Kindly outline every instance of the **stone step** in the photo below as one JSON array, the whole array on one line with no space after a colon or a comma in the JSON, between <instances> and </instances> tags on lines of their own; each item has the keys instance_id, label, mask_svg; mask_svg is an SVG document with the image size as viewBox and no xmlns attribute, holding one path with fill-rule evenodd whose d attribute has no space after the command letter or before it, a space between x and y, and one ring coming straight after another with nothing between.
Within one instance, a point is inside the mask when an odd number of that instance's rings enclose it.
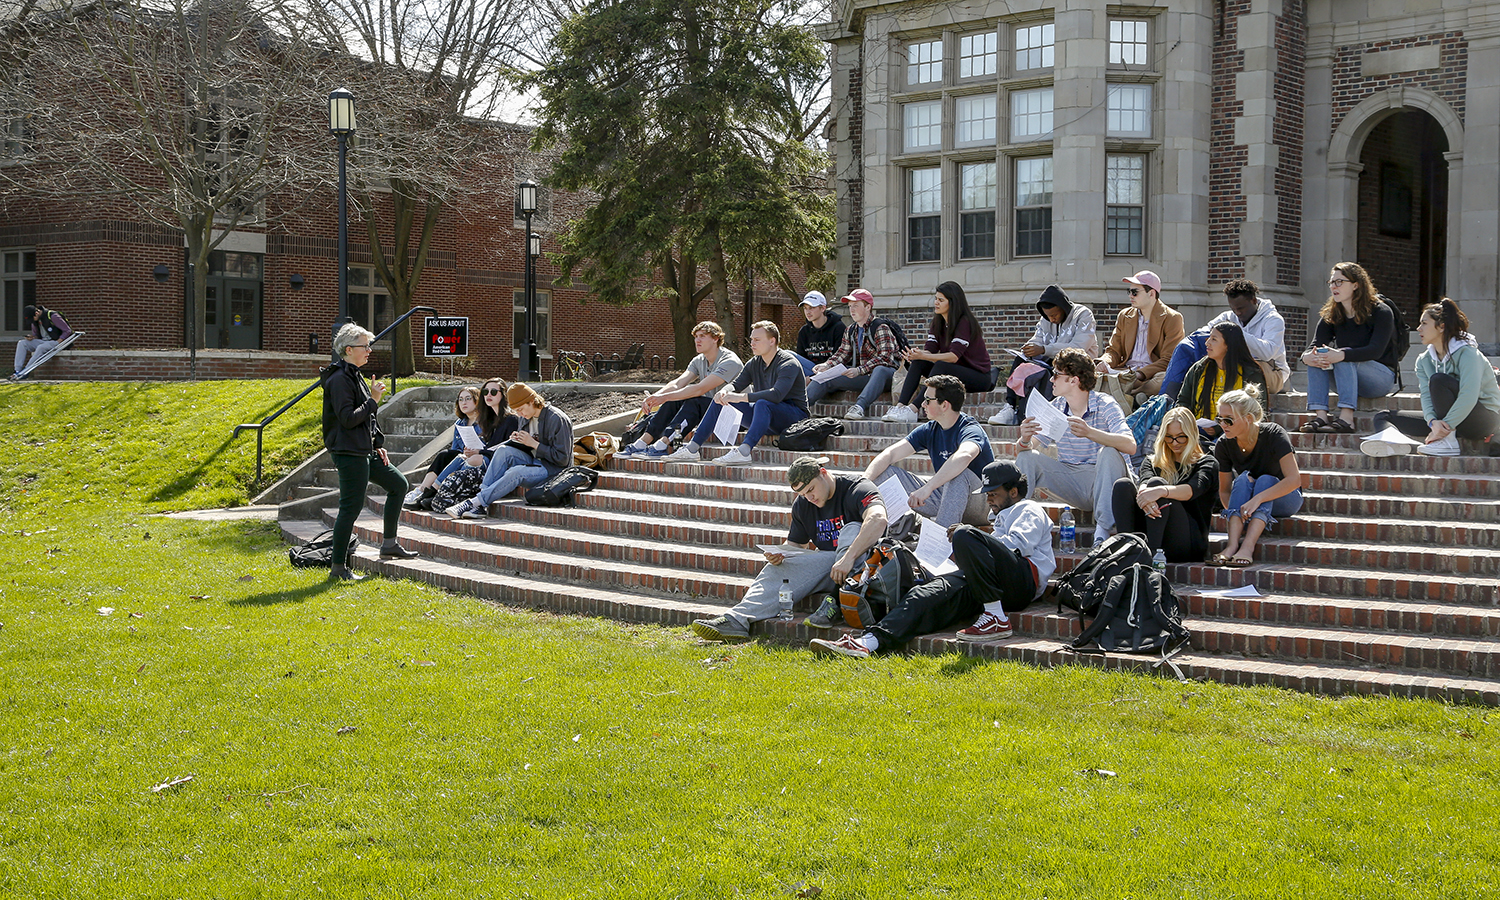
<instances>
[{"instance_id":1,"label":"stone step","mask_svg":"<svg viewBox=\"0 0 1500 900\"><path fill-rule=\"evenodd\" d=\"M1264 538L1257 543L1255 556L1259 562L1346 568L1362 570L1472 576L1494 578L1500 575L1500 553L1468 544L1432 544L1420 541L1376 543L1316 540L1304 537L1293 538L1284 536ZM1494 538L1497 528L1489 537Z\"/></svg>"},{"instance_id":2,"label":"stone step","mask_svg":"<svg viewBox=\"0 0 1500 900\"><path fill-rule=\"evenodd\" d=\"M780 543L785 537L787 524L754 526L697 519L671 518L612 512L603 516L588 509L532 507L521 504L508 506L507 515L517 521L557 528L595 532L649 540L692 544L711 547L732 547L749 550L759 545Z\"/></svg>"},{"instance_id":3,"label":"stone step","mask_svg":"<svg viewBox=\"0 0 1500 900\"><path fill-rule=\"evenodd\" d=\"M1313 513L1304 509L1296 516L1279 522L1274 532L1277 536L1291 540L1320 540L1338 542L1341 546L1361 542L1388 546L1402 544L1424 546L1431 545L1448 552L1458 561L1477 555L1492 554L1500 549L1500 522L1489 522L1413 517L1372 519Z\"/></svg>"},{"instance_id":4,"label":"stone step","mask_svg":"<svg viewBox=\"0 0 1500 900\"><path fill-rule=\"evenodd\" d=\"M380 421L381 430L389 437L395 435L421 435L429 440L438 434L451 433L454 419L451 415L445 418L427 417L382 417Z\"/></svg>"},{"instance_id":5,"label":"stone step","mask_svg":"<svg viewBox=\"0 0 1500 900\"><path fill-rule=\"evenodd\" d=\"M1178 587L1177 592L1184 616L1200 619L1219 619L1246 622L1270 622L1291 626L1347 628L1384 632L1480 638L1500 637L1500 609L1448 604L1413 603L1365 598L1355 600L1322 596L1283 594L1253 598L1225 597L1204 593L1193 587Z\"/></svg>"}]
</instances>

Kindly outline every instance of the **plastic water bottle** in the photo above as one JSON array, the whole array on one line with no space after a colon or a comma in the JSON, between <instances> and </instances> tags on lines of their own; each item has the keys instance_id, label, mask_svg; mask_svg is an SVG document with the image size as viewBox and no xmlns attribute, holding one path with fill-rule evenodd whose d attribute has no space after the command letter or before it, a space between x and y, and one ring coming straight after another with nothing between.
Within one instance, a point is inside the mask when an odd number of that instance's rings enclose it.
<instances>
[{"instance_id":1,"label":"plastic water bottle","mask_svg":"<svg viewBox=\"0 0 1500 900\"><path fill-rule=\"evenodd\" d=\"M793 618L793 598L788 579L784 579L779 592L779 608L778 619L789 620Z\"/></svg>"},{"instance_id":2,"label":"plastic water bottle","mask_svg":"<svg viewBox=\"0 0 1500 900\"><path fill-rule=\"evenodd\" d=\"M1074 553L1076 549L1076 529L1074 519L1070 507L1065 506L1059 518L1059 551L1063 553Z\"/></svg>"},{"instance_id":3,"label":"plastic water bottle","mask_svg":"<svg viewBox=\"0 0 1500 900\"><path fill-rule=\"evenodd\" d=\"M1162 549L1158 549L1155 553L1152 561L1154 569L1159 573L1165 575L1167 562Z\"/></svg>"}]
</instances>

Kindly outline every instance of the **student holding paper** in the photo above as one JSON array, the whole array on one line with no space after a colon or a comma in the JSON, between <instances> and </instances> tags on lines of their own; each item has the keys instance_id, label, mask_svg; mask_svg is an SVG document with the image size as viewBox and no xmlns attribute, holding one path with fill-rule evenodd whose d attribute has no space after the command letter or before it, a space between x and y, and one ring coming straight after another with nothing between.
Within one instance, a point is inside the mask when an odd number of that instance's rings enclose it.
<instances>
[{"instance_id":1,"label":"student holding paper","mask_svg":"<svg viewBox=\"0 0 1500 900\"><path fill-rule=\"evenodd\" d=\"M807 418L806 378L796 354L779 348L780 329L771 321L759 321L752 326L751 348L754 355L745 365L728 390L717 394L695 430L693 440L663 459L670 462L701 461L701 446L715 433L721 416L727 408L732 408L749 421L745 436L733 450L712 461L721 465L747 465L752 461L751 450L766 434L779 434L790 425ZM719 438L729 444L732 436Z\"/></svg>"},{"instance_id":2,"label":"student holding paper","mask_svg":"<svg viewBox=\"0 0 1500 900\"><path fill-rule=\"evenodd\" d=\"M568 416L545 401L540 394L526 384L513 383L506 392L506 398L519 423L516 428L493 453L485 469L482 486L477 496L448 507L445 512L452 517L485 518L490 503L503 498L520 488L539 485L573 463L573 426Z\"/></svg>"},{"instance_id":3,"label":"student holding paper","mask_svg":"<svg viewBox=\"0 0 1500 900\"><path fill-rule=\"evenodd\" d=\"M1136 452L1136 442L1115 399L1093 389L1097 381L1093 360L1081 350L1065 349L1054 360L1052 407L1066 416L1067 428L1055 441L1040 439L1044 424L1031 415L1021 423L1016 463L1033 490L1039 488L1079 509L1092 510L1096 516L1095 543L1099 543L1113 531L1112 493L1115 481L1128 475L1127 458ZM1055 443L1056 457L1042 453L1040 447Z\"/></svg>"},{"instance_id":4,"label":"student holding paper","mask_svg":"<svg viewBox=\"0 0 1500 900\"><path fill-rule=\"evenodd\" d=\"M1043 593L1056 565L1051 545L1051 522L1041 504L1027 499L1028 485L1024 475L1009 461L997 461L986 467L980 488L988 505L990 525L982 529L967 525L951 526L948 531L959 570L913 587L883 619L862 635L847 634L834 640L820 639L810 642L813 652L864 659L880 649L896 649L916 635L940 631L965 620L973 624L957 632L958 639L976 642L999 640L1014 633L1009 614L1025 608Z\"/></svg>"},{"instance_id":5,"label":"student holding paper","mask_svg":"<svg viewBox=\"0 0 1500 900\"><path fill-rule=\"evenodd\" d=\"M698 352L685 371L671 382L645 398L642 409L650 414L644 431L637 440L620 451L619 456L661 457L667 454L672 436L699 422L712 402L714 393L739 375L744 365L733 351L723 348L724 330L713 321L703 321L694 327L693 336L695 348Z\"/></svg>"},{"instance_id":6,"label":"student holding paper","mask_svg":"<svg viewBox=\"0 0 1500 900\"><path fill-rule=\"evenodd\" d=\"M1218 488L1218 464L1215 457L1206 453L1197 437L1196 421L1192 412L1181 406L1166 412L1158 432L1153 455L1141 463L1137 479L1123 478L1115 482L1112 504L1117 530L1145 535L1150 551L1162 550L1167 562L1202 562L1207 554L1209 527Z\"/></svg>"},{"instance_id":7,"label":"student holding paper","mask_svg":"<svg viewBox=\"0 0 1500 900\"><path fill-rule=\"evenodd\" d=\"M787 555L763 549L767 562L740 602L721 616L693 621L690 628L706 640L724 641L749 639L751 623L777 615L781 582L788 581L794 602L818 592L831 593L846 578L884 534L887 526L887 513L876 487L863 477L846 475L832 476L826 469L827 457L802 456L788 468L788 481L796 496L791 509L791 523L785 543L808 551ZM808 617L807 624L825 628L843 617L836 600L830 596L813 616Z\"/></svg>"},{"instance_id":8,"label":"student holding paper","mask_svg":"<svg viewBox=\"0 0 1500 900\"><path fill-rule=\"evenodd\" d=\"M408 509L419 509L421 501L435 495L437 482L464 464L464 460L471 455L480 453L483 446L482 436L495 416L495 411L483 403L480 387L470 385L460 389L455 400L456 421L453 430L453 439L450 446L436 454L422 481L405 496L403 506ZM470 451L464 435L466 427L472 428L476 447Z\"/></svg>"},{"instance_id":9,"label":"student holding paper","mask_svg":"<svg viewBox=\"0 0 1500 900\"><path fill-rule=\"evenodd\" d=\"M844 418L851 420L863 419L878 397L889 390L896 370L900 363L896 338L888 323L874 318L872 293L858 288L844 298L854 325L845 328L840 346L827 361L814 366L814 375L807 387L808 404L816 403L829 393L840 391L859 391L859 398L845 413ZM837 366L839 373L830 379L823 375Z\"/></svg>"},{"instance_id":10,"label":"student holding paper","mask_svg":"<svg viewBox=\"0 0 1500 900\"><path fill-rule=\"evenodd\" d=\"M1500 455L1500 444L1494 439L1500 422L1500 390L1493 367L1477 347L1475 338L1468 332L1469 320L1452 299L1445 298L1424 308L1416 330L1425 347L1414 366L1423 409L1421 418L1392 411L1377 413L1376 422L1379 426L1392 425L1407 436L1422 442L1416 449L1426 455L1451 456L1460 454L1459 438L1487 443L1488 455ZM1374 453L1362 446L1371 455L1390 456L1394 451Z\"/></svg>"},{"instance_id":11,"label":"student holding paper","mask_svg":"<svg viewBox=\"0 0 1500 900\"><path fill-rule=\"evenodd\" d=\"M1039 390L1050 400L1049 366L1053 357L1063 349L1077 348L1093 356L1098 352L1097 326L1091 309L1081 303L1075 304L1057 284L1044 289L1036 305L1040 317L1034 334L1013 359L1007 380L1008 385L1019 367L1030 362L1029 375L1022 373L1020 391L1007 386L1005 400L1000 410L989 418L989 425L1016 425L1024 417L1019 411L1025 408L1025 400L1035 390Z\"/></svg>"},{"instance_id":12,"label":"student holding paper","mask_svg":"<svg viewBox=\"0 0 1500 900\"><path fill-rule=\"evenodd\" d=\"M923 515L934 518L945 527L964 521L979 525L986 521L983 497L976 494L984 467L995 459L988 437L977 420L960 412L965 394L965 384L952 375L934 375L925 380L923 403L930 420L916 428L905 438L882 451L865 470L865 477L878 484L895 477L908 496L909 507ZM918 451L927 451L935 474L926 481L895 465Z\"/></svg>"}]
</instances>

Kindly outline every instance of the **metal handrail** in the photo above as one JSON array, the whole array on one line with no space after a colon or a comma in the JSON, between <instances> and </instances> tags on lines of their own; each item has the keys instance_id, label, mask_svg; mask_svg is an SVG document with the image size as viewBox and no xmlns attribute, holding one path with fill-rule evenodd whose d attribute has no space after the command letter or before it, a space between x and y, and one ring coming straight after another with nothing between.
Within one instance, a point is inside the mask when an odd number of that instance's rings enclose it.
<instances>
[{"instance_id":1,"label":"metal handrail","mask_svg":"<svg viewBox=\"0 0 1500 900\"><path fill-rule=\"evenodd\" d=\"M254 430L256 434L256 472L254 484L258 490L263 474L263 429L313 391L321 387L328 376L331 366L321 369L319 378L276 411L270 414L258 423L243 423L235 426L231 439L237 438L243 430ZM422 306L414 306L370 340L372 344L376 343L413 315L416 311L424 311L436 316L439 312L432 307ZM393 371L391 378L393 396L395 392L396 378Z\"/></svg>"}]
</instances>

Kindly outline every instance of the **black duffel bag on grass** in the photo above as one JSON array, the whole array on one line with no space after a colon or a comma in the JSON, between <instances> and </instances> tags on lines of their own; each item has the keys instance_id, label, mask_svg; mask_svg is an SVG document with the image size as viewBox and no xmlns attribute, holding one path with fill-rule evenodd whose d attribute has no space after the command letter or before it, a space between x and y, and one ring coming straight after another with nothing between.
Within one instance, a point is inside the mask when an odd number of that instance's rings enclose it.
<instances>
[{"instance_id":1,"label":"black duffel bag on grass","mask_svg":"<svg viewBox=\"0 0 1500 900\"><path fill-rule=\"evenodd\" d=\"M288 550L289 560L292 566L300 568L332 568L333 545L332 530L325 530L311 539ZM346 557L346 561L353 556L359 544L359 538L351 536Z\"/></svg>"}]
</instances>

